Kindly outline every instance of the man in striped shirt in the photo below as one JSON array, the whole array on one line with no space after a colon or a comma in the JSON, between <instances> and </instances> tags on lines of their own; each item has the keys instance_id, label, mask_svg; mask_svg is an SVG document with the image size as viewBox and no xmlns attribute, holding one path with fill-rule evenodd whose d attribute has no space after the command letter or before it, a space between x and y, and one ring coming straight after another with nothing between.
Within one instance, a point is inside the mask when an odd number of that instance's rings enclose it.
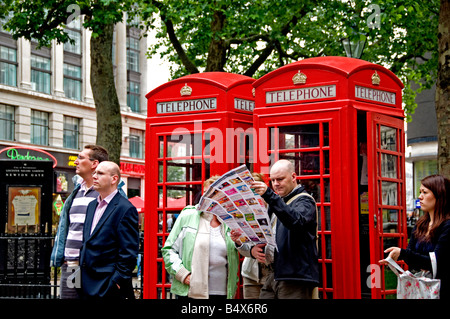
<instances>
[{"instance_id":1,"label":"man in striped shirt","mask_svg":"<svg viewBox=\"0 0 450 319\"><path fill-rule=\"evenodd\" d=\"M83 229L87 207L90 202L98 197L98 192L93 189L93 173L100 162L108 160L108 152L103 147L96 145L86 145L84 149L80 152L75 162L78 179L75 189L67 199L61 214L51 258L51 265L57 267L61 267L60 294L60 299L75 299L79 298L77 288L80 288L80 283L76 276L79 269L79 255L82 244L83 236Z\"/></svg>"}]
</instances>

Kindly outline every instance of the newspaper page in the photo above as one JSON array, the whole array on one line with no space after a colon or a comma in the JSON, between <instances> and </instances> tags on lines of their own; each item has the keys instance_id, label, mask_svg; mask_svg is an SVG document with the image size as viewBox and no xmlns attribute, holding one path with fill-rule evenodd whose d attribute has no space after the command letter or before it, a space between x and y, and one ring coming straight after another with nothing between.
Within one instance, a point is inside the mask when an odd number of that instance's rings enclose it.
<instances>
[{"instance_id":1,"label":"newspaper page","mask_svg":"<svg viewBox=\"0 0 450 319\"><path fill-rule=\"evenodd\" d=\"M210 186L203 195L199 203L198 210L213 213L228 226L231 230L240 229L242 234L240 239L242 243L248 242L252 242L256 244L262 243L266 243L276 247L270 221L265 203L261 196L253 191L250 186L254 180L251 174L245 165L240 166L231 170L223 175Z\"/></svg>"}]
</instances>

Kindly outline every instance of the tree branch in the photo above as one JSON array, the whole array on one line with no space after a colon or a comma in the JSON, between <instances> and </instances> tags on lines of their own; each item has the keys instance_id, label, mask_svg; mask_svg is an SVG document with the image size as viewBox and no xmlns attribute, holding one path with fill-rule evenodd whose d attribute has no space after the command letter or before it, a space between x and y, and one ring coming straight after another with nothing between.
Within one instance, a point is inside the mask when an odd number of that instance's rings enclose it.
<instances>
[{"instance_id":1,"label":"tree branch","mask_svg":"<svg viewBox=\"0 0 450 319\"><path fill-rule=\"evenodd\" d=\"M172 20L168 18L163 12L165 8L163 4L158 1L154 0L152 2L160 11L160 16L162 20L166 26L167 32L170 40L181 60L187 71L191 74L195 73L199 73L199 71L193 62L189 58L186 53L178 39L175 33Z\"/></svg>"}]
</instances>

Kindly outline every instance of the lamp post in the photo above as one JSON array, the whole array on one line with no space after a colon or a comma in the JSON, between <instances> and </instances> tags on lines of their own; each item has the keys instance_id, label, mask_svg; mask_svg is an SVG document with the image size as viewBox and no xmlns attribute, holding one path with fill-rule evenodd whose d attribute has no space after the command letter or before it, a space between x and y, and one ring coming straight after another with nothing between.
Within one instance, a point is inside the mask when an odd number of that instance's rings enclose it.
<instances>
[{"instance_id":1,"label":"lamp post","mask_svg":"<svg viewBox=\"0 0 450 319\"><path fill-rule=\"evenodd\" d=\"M355 34L350 37L346 38L344 38L341 40L345 50L347 57L359 58L362 56L363 50L364 50L367 38L365 34L355 32Z\"/></svg>"}]
</instances>

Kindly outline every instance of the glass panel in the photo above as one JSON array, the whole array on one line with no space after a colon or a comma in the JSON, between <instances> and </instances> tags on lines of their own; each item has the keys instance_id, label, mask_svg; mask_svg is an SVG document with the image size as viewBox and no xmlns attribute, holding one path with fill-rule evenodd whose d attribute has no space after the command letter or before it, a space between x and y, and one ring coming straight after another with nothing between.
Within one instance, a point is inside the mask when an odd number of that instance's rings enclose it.
<instances>
[{"instance_id":1,"label":"glass panel","mask_svg":"<svg viewBox=\"0 0 450 319\"><path fill-rule=\"evenodd\" d=\"M312 152L292 153L284 153L279 155L279 159L286 159L290 161L294 164L295 168L295 172L300 176L309 175L318 175L320 172L320 168L319 151Z\"/></svg>"},{"instance_id":2,"label":"glass panel","mask_svg":"<svg viewBox=\"0 0 450 319\"><path fill-rule=\"evenodd\" d=\"M163 136L159 136L159 156L161 159L164 155L164 138Z\"/></svg>"},{"instance_id":3,"label":"glass panel","mask_svg":"<svg viewBox=\"0 0 450 319\"><path fill-rule=\"evenodd\" d=\"M324 202L330 202L330 180L326 178L325 177L323 181L324 183Z\"/></svg>"},{"instance_id":4,"label":"glass panel","mask_svg":"<svg viewBox=\"0 0 450 319\"><path fill-rule=\"evenodd\" d=\"M202 155L202 143L201 134L173 134L167 137L167 157L180 157Z\"/></svg>"},{"instance_id":5,"label":"glass panel","mask_svg":"<svg viewBox=\"0 0 450 319\"><path fill-rule=\"evenodd\" d=\"M323 123L323 146L329 146L329 123Z\"/></svg>"},{"instance_id":6,"label":"glass panel","mask_svg":"<svg viewBox=\"0 0 450 319\"><path fill-rule=\"evenodd\" d=\"M178 182L187 181L186 176L187 160L175 160L173 161L167 161L167 182Z\"/></svg>"},{"instance_id":7,"label":"glass panel","mask_svg":"<svg viewBox=\"0 0 450 319\"><path fill-rule=\"evenodd\" d=\"M387 209L383 209L383 232L386 233L396 233L399 231L398 228L398 210Z\"/></svg>"},{"instance_id":8,"label":"glass panel","mask_svg":"<svg viewBox=\"0 0 450 319\"><path fill-rule=\"evenodd\" d=\"M382 246L383 251L388 248L391 247L401 247L401 239L398 237L383 237L382 242L383 248ZM388 256L387 252L383 258L387 257Z\"/></svg>"},{"instance_id":9,"label":"glass panel","mask_svg":"<svg viewBox=\"0 0 450 319\"><path fill-rule=\"evenodd\" d=\"M316 202L321 202L320 195L321 194L320 189L320 179L303 179L299 182L305 187L306 192L307 192L312 195Z\"/></svg>"},{"instance_id":10,"label":"glass panel","mask_svg":"<svg viewBox=\"0 0 450 319\"><path fill-rule=\"evenodd\" d=\"M330 167L329 152L328 150L324 150L323 153L323 157L324 169L323 173L326 174L330 174Z\"/></svg>"},{"instance_id":11,"label":"glass panel","mask_svg":"<svg viewBox=\"0 0 450 319\"><path fill-rule=\"evenodd\" d=\"M319 147L319 123L314 124L300 125L286 126L282 126L277 128L279 133L279 141L278 141L280 149L286 149L315 147ZM275 149L275 145L274 136L276 128L271 128L270 132L271 140L271 149Z\"/></svg>"},{"instance_id":12,"label":"glass panel","mask_svg":"<svg viewBox=\"0 0 450 319\"><path fill-rule=\"evenodd\" d=\"M159 161L161 162L158 162L159 171L158 182L163 182L164 175L163 175L164 173L163 168L164 170L163 166L163 162Z\"/></svg>"},{"instance_id":13,"label":"glass panel","mask_svg":"<svg viewBox=\"0 0 450 319\"><path fill-rule=\"evenodd\" d=\"M331 208L328 206L323 206L325 213L325 230L331 230Z\"/></svg>"},{"instance_id":14,"label":"glass panel","mask_svg":"<svg viewBox=\"0 0 450 319\"><path fill-rule=\"evenodd\" d=\"M398 187L397 183L391 182L382 182L382 205L386 205L397 206L398 204Z\"/></svg>"},{"instance_id":15,"label":"glass panel","mask_svg":"<svg viewBox=\"0 0 450 319\"><path fill-rule=\"evenodd\" d=\"M397 129L381 125L380 128L380 148L385 150L396 151L397 151Z\"/></svg>"},{"instance_id":16,"label":"glass panel","mask_svg":"<svg viewBox=\"0 0 450 319\"><path fill-rule=\"evenodd\" d=\"M385 290L392 290L397 288L397 275L387 266L385 266L384 269L385 286ZM396 298L396 297L395 293L394 295L388 295L387 298Z\"/></svg>"},{"instance_id":17,"label":"glass panel","mask_svg":"<svg viewBox=\"0 0 450 319\"><path fill-rule=\"evenodd\" d=\"M187 196L186 188L182 186L167 186L167 208L176 208L180 207L182 208L186 206L187 204L186 196Z\"/></svg>"},{"instance_id":18,"label":"glass panel","mask_svg":"<svg viewBox=\"0 0 450 319\"><path fill-rule=\"evenodd\" d=\"M381 153L381 175L382 177L391 178L396 178L401 177L397 175L397 156L393 155L385 154Z\"/></svg>"},{"instance_id":19,"label":"glass panel","mask_svg":"<svg viewBox=\"0 0 450 319\"><path fill-rule=\"evenodd\" d=\"M326 253L325 257L328 259L330 259L332 258L331 247L331 235L324 235L326 242L325 241L326 249Z\"/></svg>"},{"instance_id":20,"label":"glass panel","mask_svg":"<svg viewBox=\"0 0 450 319\"><path fill-rule=\"evenodd\" d=\"M158 208L164 207L163 206L163 189L160 185L160 187L158 187Z\"/></svg>"},{"instance_id":21,"label":"glass panel","mask_svg":"<svg viewBox=\"0 0 450 319\"><path fill-rule=\"evenodd\" d=\"M167 182L173 182L196 181L200 181L202 176L201 173L202 165L200 161L192 160L174 160L172 161L167 161Z\"/></svg>"},{"instance_id":22,"label":"glass panel","mask_svg":"<svg viewBox=\"0 0 450 319\"><path fill-rule=\"evenodd\" d=\"M319 208L318 213L318 217L317 215L318 219L317 221L318 223L318 231L319 233L322 229L322 214ZM319 245L319 250L320 248L320 243ZM319 237L320 239L320 234ZM319 255L320 257L320 254Z\"/></svg>"}]
</instances>

